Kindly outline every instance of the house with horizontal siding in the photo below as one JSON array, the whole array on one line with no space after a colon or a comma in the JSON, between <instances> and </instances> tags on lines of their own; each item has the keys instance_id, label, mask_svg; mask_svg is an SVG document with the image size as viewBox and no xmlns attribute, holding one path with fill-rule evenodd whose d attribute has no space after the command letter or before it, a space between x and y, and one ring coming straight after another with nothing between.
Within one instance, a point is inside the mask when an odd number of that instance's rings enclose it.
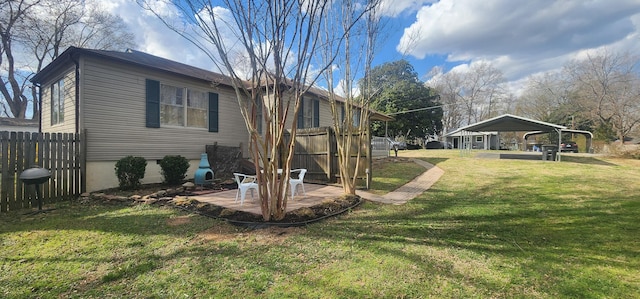
<instances>
[{"instance_id":1,"label":"house with horizontal siding","mask_svg":"<svg viewBox=\"0 0 640 299\"><path fill-rule=\"evenodd\" d=\"M36 119L23 119L4 117L0 117L0 131L28 132L38 132L39 128L39 121Z\"/></svg>"},{"instance_id":2,"label":"house with horizontal siding","mask_svg":"<svg viewBox=\"0 0 640 299\"><path fill-rule=\"evenodd\" d=\"M456 149L468 147L473 149L494 150L500 149L499 144L499 137L498 132L464 132L458 129L448 133L443 136L444 141L452 146L452 148Z\"/></svg>"},{"instance_id":3,"label":"house with horizontal siding","mask_svg":"<svg viewBox=\"0 0 640 299\"><path fill-rule=\"evenodd\" d=\"M191 161L188 177L193 175L206 145L241 146L244 156L248 156L247 144L250 140L230 78L223 75L134 50L119 52L70 47L30 80L39 87L41 104L40 132L71 133L84 133L86 142L86 178L87 192L119 186L114 169L117 160L129 155L144 157L147 161L147 169L143 183L155 183L163 181L158 161L167 155L182 155ZM299 118L299 128L333 126L329 101L316 94L310 93L304 97Z\"/></svg>"}]
</instances>

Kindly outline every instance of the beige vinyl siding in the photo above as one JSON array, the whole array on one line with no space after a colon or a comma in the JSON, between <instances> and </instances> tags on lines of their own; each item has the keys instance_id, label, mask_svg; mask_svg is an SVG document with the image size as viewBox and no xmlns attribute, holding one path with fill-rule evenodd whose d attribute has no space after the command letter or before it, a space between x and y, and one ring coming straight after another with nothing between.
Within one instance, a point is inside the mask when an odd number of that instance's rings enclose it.
<instances>
[{"instance_id":1,"label":"beige vinyl siding","mask_svg":"<svg viewBox=\"0 0 640 299\"><path fill-rule=\"evenodd\" d=\"M294 117L295 107L295 101L292 99L290 103L289 114L288 112L287 118L285 124L285 129L290 129L292 128L292 124L295 116ZM285 109L285 107L282 108ZM302 113L302 112L303 111L299 112ZM282 102L285 103L287 102Z\"/></svg>"},{"instance_id":2,"label":"beige vinyl siding","mask_svg":"<svg viewBox=\"0 0 640 299\"><path fill-rule=\"evenodd\" d=\"M53 80L41 85L42 99L42 111L41 115L42 119L42 132L49 133L75 133L76 126L75 121L76 121L75 84L75 66L72 65ZM64 119L62 123L52 125L51 120L51 110L52 106L51 99L51 85L64 78Z\"/></svg>"},{"instance_id":3,"label":"beige vinyl siding","mask_svg":"<svg viewBox=\"0 0 640 299\"><path fill-rule=\"evenodd\" d=\"M221 145L237 146L242 142L245 156L248 137L235 95L232 90L222 87L215 87L210 83L150 70L129 65L111 62L106 63L93 57L86 57L81 60L81 66L83 73L81 104L81 127L87 131L87 161L114 161L128 155L141 156L148 160L157 160L167 155L181 155L189 159L198 159L205 150L205 145L217 143ZM209 132L205 129L174 127L146 128L146 106L145 79L157 80L162 83L204 91L218 93L219 97L219 132Z\"/></svg>"},{"instance_id":4,"label":"beige vinyl siding","mask_svg":"<svg viewBox=\"0 0 640 299\"><path fill-rule=\"evenodd\" d=\"M321 128L322 127L332 127L333 129L333 120L331 108L331 104L328 100L320 99L319 107L320 109L319 115L320 119L319 123ZM340 114L340 110L339 105L337 110L338 114L338 118L340 117L339 112Z\"/></svg>"},{"instance_id":5,"label":"beige vinyl siding","mask_svg":"<svg viewBox=\"0 0 640 299\"><path fill-rule=\"evenodd\" d=\"M330 103L328 100L318 97L314 95L307 95L303 97L306 99L319 99L319 110L320 108L319 117L320 117L319 124L320 127L333 127L333 121ZM286 122L285 129L291 129L294 118L294 102L292 101L288 116ZM340 113L340 109L338 107L338 113ZM302 111L299 112L302 113ZM340 115L337 116L340 117Z\"/></svg>"},{"instance_id":6,"label":"beige vinyl siding","mask_svg":"<svg viewBox=\"0 0 640 299\"><path fill-rule=\"evenodd\" d=\"M291 99L291 105L289 108L289 112L286 119L285 125L285 129L291 129L294 117L294 113L295 105L294 107L295 102ZM273 101L272 96L265 95L263 97L267 104L267 105ZM263 112L263 120L262 118L263 124L263 134L265 131L265 124L264 119L266 115ZM283 108L282 106L283 111L287 108L283 106ZM282 102L285 103L287 102Z\"/></svg>"}]
</instances>

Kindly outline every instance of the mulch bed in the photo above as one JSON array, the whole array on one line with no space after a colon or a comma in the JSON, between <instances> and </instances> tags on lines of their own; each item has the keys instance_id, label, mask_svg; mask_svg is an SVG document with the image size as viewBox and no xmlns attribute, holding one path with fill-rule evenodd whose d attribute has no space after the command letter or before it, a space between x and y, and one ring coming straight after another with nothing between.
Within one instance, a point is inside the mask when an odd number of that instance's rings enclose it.
<instances>
[{"instance_id":1,"label":"mulch bed","mask_svg":"<svg viewBox=\"0 0 640 299\"><path fill-rule=\"evenodd\" d=\"M186 191L182 188L177 186L170 187L157 184L143 186L139 190L129 191L121 191L117 189L111 189L84 195L83 197L108 202L133 202L143 204L170 206L209 217L225 220L231 224L254 228L259 228L273 226L287 227L305 225L346 212L358 206L364 200L358 196L344 195L336 198L328 199L317 205L298 209L288 212L283 219L266 222L261 215L235 210L212 204L198 201L187 196L192 195L222 191L230 189L226 186L215 186L205 190L195 191Z\"/></svg>"},{"instance_id":2,"label":"mulch bed","mask_svg":"<svg viewBox=\"0 0 640 299\"><path fill-rule=\"evenodd\" d=\"M358 206L362 201L361 197L345 195L337 198L327 200L317 205L298 209L288 212L282 220L274 220L267 222L264 221L261 215L235 210L207 203L200 202L187 198L174 200L167 203L188 211L214 218L224 219L230 223L237 225L252 227L275 226L299 226L308 224L333 216L346 212Z\"/></svg>"}]
</instances>

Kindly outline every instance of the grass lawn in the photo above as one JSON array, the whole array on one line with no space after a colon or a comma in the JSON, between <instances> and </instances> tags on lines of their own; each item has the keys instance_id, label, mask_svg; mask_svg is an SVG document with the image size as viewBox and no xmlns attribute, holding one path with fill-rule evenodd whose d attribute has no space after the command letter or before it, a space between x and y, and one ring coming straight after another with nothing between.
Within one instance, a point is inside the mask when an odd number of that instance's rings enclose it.
<instances>
[{"instance_id":1,"label":"grass lawn","mask_svg":"<svg viewBox=\"0 0 640 299\"><path fill-rule=\"evenodd\" d=\"M7 298L104 298L229 298L403 298L495 298L640 298L640 161L581 157L563 157L563 162L480 159L462 155L456 150L400 151L401 156L423 159L443 169L446 173L430 190L402 206L366 203L350 213L302 228L276 228L252 231L234 227L219 221L158 206L105 204L72 202L58 204L53 212L31 216L16 212L0 214L0 297ZM417 175L420 169L400 161L373 168L376 179L372 185L380 193L391 190Z\"/></svg>"}]
</instances>

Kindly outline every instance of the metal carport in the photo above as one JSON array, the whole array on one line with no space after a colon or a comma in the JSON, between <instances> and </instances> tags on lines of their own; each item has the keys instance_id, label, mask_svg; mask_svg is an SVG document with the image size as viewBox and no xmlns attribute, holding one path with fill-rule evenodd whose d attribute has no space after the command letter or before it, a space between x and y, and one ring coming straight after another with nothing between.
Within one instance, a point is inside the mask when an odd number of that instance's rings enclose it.
<instances>
[{"instance_id":1,"label":"metal carport","mask_svg":"<svg viewBox=\"0 0 640 299\"><path fill-rule=\"evenodd\" d=\"M593 134L591 132L582 130L564 129L560 132L585 135L586 139L586 152L591 154L593 150L592 147ZM548 133L549 132L538 131L534 131L532 132L528 132L523 135L524 142L526 143L529 136L544 134Z\"/></svg>"},{"instance_id":2,"label":"metal carport","mask_svg":"<svg viewBox=\"0 0 640 299\"><path fill-rule=\"evenodd\" d=\"M545 132L549 133L554 131L558 133L558 148L560 148L561 140L561 133L568 128L567 127L550 123L540 121L518 116L509 114L505 114L500 116L489 119L463 127L459 128L460 131L475 132L486 131L509 132L528 132L532 131ZM465 148L464 143L466 138L462 138L463 145L461 149ZM560 155L558 154L558 160L560 159Z\"/></svg>"}]
</instances>

